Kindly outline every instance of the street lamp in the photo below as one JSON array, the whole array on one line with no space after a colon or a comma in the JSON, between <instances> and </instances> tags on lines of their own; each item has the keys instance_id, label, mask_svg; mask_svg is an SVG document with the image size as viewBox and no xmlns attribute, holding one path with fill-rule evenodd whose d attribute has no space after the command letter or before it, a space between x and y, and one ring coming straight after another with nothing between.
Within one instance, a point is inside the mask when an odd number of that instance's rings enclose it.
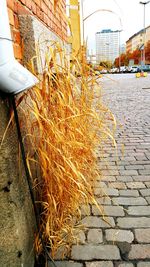
<instances>
[{"instance_id":1,"label":"street lamp","mask_svg":"<svg viewBox=\"0 0 150 267\"><path fill-rule=\"evenodd\" d=\"M118 30L119 36L119 72L120 74L121 62L121 52L120 45L121 45L120 38L120 34L122 30L123 32L122 28L121 30Z\"/></svg>"},{"instance_id":2,"label":"street lamp","mask_svg":"<svg viewBox=\"0 0 150 267\"><path fill-rule=\"evenodd\" d=\"M120 24L121 28L122 29L118 30L119 34L119 72L120 70L120 63L121 65L120 58L120 32L123 31L123 27L121 17L115 12L109 9L98 9L91 13L85 17L84 16L84 8L83 4L85 0L81 0L81 4L82 20L82 33L83 33L82 37L83 41L83 45L84 45L85 33L84 22L88 19L95 14L99 12L108 12L114 14L118 17Z\"/></svg>"},{"instance_id":3,"label":"street lamp","mask_svg":"<svg viewBox=\"0 0 150 267\"><path fill-rule=\"evenodd\" d=\"M83 16L83 41L85 36L84 35L84 22L89 18L95 14L99 12L107 12L117 15L117 18L118 16L120 23L122 29L122 26L123 28L122 23L120 16L115 12L109 9L99 9L95 10L95 11L91 13L87 16L84 18Z\"/></svg>"},{"instance_id":4,"label":"street lamp","mask_svg":"<svg viewBox=\"0 0 150 267\"><path fill-rule=\"evenodd\" d=\"M81 4L80 6L81 10L82 22L81 26L82 24L82 43L84 46L84 3L82 3L86 0L81 0L81 3L80 1Z\"/></svg>"},{"instance_id":5,"label":"street lamp","mask_svg":"<svg viewBox=\"0 0 150 267\"><path fill-rule=\"evenodd\" d=\"M148 1L140 1L139 4L142 4L144 8L144 14L143 19L144 17L143 24L143 29L144 35L143 46L144 44L143 49L143 65L145 65L145 43L146 35L145 20L145 8L148 3L150 3L150 0Z\"/></svg>"}]
</instances>

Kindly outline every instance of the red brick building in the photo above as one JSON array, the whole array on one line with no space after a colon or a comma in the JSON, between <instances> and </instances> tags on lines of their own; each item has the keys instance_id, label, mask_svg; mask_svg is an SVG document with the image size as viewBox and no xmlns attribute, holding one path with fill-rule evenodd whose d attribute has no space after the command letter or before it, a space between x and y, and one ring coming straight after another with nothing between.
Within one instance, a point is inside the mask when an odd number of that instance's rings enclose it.
<instances>
[{"instance_id":1,"label":"red brick building","mask_svg":"<svg viewBox=\"0 0 150 267\"><path fill-rule=\"evenodd\" d=\"M9 17L14 45L14 50L15 56L18 60L22 60L23 59L24 51L24 42L22 37L21 36L20 31L20 27L19 16L32 16L35 18L45 26L49 31L53 33L59 38L64 41L68 40L67 39L67 25L64 14L66 13L66 1L64 0L7 0L8 9Z\"/></svg>"}]
</instances>

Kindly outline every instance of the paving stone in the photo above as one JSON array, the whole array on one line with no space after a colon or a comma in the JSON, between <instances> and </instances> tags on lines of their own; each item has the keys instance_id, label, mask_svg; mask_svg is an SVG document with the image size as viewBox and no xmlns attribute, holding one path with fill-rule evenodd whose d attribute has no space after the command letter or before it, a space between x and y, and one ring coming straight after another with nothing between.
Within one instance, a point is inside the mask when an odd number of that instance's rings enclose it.
<instances>
[{"instance_id":1,"label":"paving stone","mask_svg":"<svg viewBox=\"0 0 150 267\"><path fill-rule=\"evenodd\" d=\"M150 182L145 182L146 187L149 188L150 188Z\"/></svg>"},{"instance_id":2,"label":"paving stone","mask_svg":"<svg viewBox=\"0 0 150 267\"><path fill-rule=\"evenodd\" d=\"M135 259L150 259L150 244L143 245L135 244L133 245L131 245L131 249L129 253L128 258L132 260Z\"/></svg>"},{"instance_id":3,"label":"paving stone","mask_svg":"<svg viewBox=\"0 0 150 267\"><path fill-rule=\"evenodd\" d=\"M120 197L121 196L127 196L138 197L139 196L139 192L136 190L119 190Z\"/></svg>"},{"instance_id":4,"label":"paving stone","mask_svg":"<svg viewBox=\"0 0 150 267\"><path fill-rule=\"evenodd\" d=\"M144 167L144 169L149 169L150 171L150 165L146 164L148 165L143 165Z\"/></svg>"},{"instance_id":5,"label":"paving stone","mask_svg":"<svg viewBox=\"0 0 150 267\"><path fill-rule=\"evenodd\" d=\"M82 263L78 263L71 261L55 261L56 266L59 267L83 267L83 264ZM51 262L49 262L48 265L48 267L54 267L53 263Z\"/></svg>"},{"instance_id":6,"label":"paving stone","mask_svg":"<svg viewBox=\"0 0 150 267\"><path fill-rule=\"evenodd\" d=\"M125 183L121 182L112 182L114 183L109 183L109 187L112 187L116 189L126 189L126 187Z\"/></svg>"},{"instance_id":7,"label":"paving stone","mask_svg":"<svg viewBox=\"0 0 150 267\"><path fill-rule=\"evenodd\" d=\"M132 243L133 239L134 241L134 236L132 232L127 230L113 229L108 229L110 230L105 230L106 238L107 241L118 242L125 242Z\"/></svg>"},{"instance_id":8,"label":"paving stone","mask_svg":"<svg viewBox=\"0 0 150 267\"><path fill-rule=\"evenodd\" d=\"M86 267L113 267L114 266L112 262L110 261L97 261L99 262L94 261L92 262L86 262Z\"/></svg>"},{"instance_id":9,"label":"paving stone","mask_svg":"<svg viewBox=\"0 0 150 267\"><path fill-rule=\"evenodd\" d=\"M118 247L114 245L97 245L81 245L77 246L74 246L72 247L71 258L75 260L99 260L118 260L120 259L120 255Z\"/></svg>"},{"instance_id":10,"label":"paving stone","mask_svg":"<svg viewBox=\"0 0 150 267\"><path fill-rule=\"evenodd\" d=\"M118 267L133 267L135 266L131 263L127 263L125 262L124 263L120 263L120 264L116 266Z\"/></svg>"},{"instance_id":11,"label":"paving stone","mask_svg":"<svg viewBox=\"0 0 150 267\"><path fill-rule=\"evenodd\" d=\"M104 189L100 188L95 188L94 193L96 195L105 196L109 195L107 196L118 196L119 194L118 190L113 188L102 188Z\"/></svg>"},{"instance_id":12,"label":"paving stone","mask_svg":"<svg viewBox=\"0 0 150 267\"><path fill-rule=\"evenodd\" d=\"M116 165L106 166L107 165L104 166L100 166L100 168L103 172L103 170L108 170L108 172L111 172L111 170L115 170L118 171L118 169Z\"/></svg>"},{"instance_id":13,"label":"paving stone","mask_svg":"<svg viewBox=\"0 0 150 267\"><path fill-rule=\"evenodd\" d=\"M90 206L88 205L82 205L81 208L81 214L84 215L90 215Z\"/></svg>"},{"instance_id":14,"label":"paving stone","mask_svg":"<svg viewBox=\"0 0 150 267\"><path fill-rule=\"evenodd\" d=\"M150 218L144 217L136 217L130 218L132 217L128 217L124 218L118 218L117 220L118 224L117 225L121 228L127 229L134 228L150 228Z\"/></svg>"},{"instance_id":15,"label":"paving stone","mask_svg":"<svg viewBox=\"0 0 150 267\"><path fill-rule=\"evenodd\" d=\"M117 166L117 170L119 171L120 170L125 170L125 168L122 164L121 166Z\"/></svg>"},{"instance_id":16,"label":"paving stone","mask_svg":"<svg viewBox=\"0 0 150 267\"><path fill-rule=\"evenodd\" d=\"M136 216L150 216L150 206L139 206L137 207L133 206L135 207L131 206L133 207L128 207L127 212L129 215Z\"/></svg>"},{"instance_id":17,"label":"paving stone","mask_svg":"<svg viewBox=\"0 0 150 267\"><path fill-rule=\"evenodd\" d=\"M111 157L111 161L109 163L110 166L115 165L116 167L116 159L114 162ZM111 147L112 147L112 146L111 145Z\"/></svg>"},{"instance_id":18,"label":"paving stone","mask_svg":"<svg viewBox=\"0 0 150 267\"><path fill-rule=\"evenodd\" d=\"M142 182L128 182L127 183L126 182L127 188L131 189L135 189L144 188L146 187L144 183Z\"/></svg>"},{"instance_id":19,"label":"paving stone","mask_svg":"<svg viewBox=\"0 0 150 267\"><path fill-rule=\"evenodd\" d=\"M107 176L105 175L114 176L119 175L119 174L118 170L108 170L110 171L106 170L108 171L105 170L103 171L102 172L102 176ZM135 175L137 174L132 174Z\"/></svg>"},{"instance_id":20,"label":"paving stone","mask_svg":"<svg viewBox=\"0 0 150 267\"><path fill-rule=\"evenodd\" d=\"M133 170L144 170L144 166L142 165L128 165L124 167L126 168L124 169Z\"/></svg>"},{"instance_id":21,"label":"paving stone","mask_svg":"<svg viewBox=\"0 0 150 267\"><path fill-rule=\"evenodd\" d=\"M150 181L150 175L145 175L147 176L143 175L139 175L135 176L132 176L133 180L136 181L145 182Z\"/></svg>"},{"instance_id":22,"label":"paving stone","mask_svg":"<svg viewBox=\"0 0 150 267\"><path fill-rule=\"evenodd\" d=\"M128 176L138 175L138 172L135 170L121 170L120 173L120 175L130 175Z\"/></svg>"},{"instance_id":23,"label":"paving stone","mask_svg":"<svg viewBox=\"0 0 150 267\"><path fill-rule=\"evenodd\" d=\"M135 157L137 161L146 161L147 160L146 156L137 156Z\"/></svg>"},{"instance_id":24,"label":"paving stone","mask_svg":"<svg viewBox=\"0 0 150 267\"><path fill-rule=\"evenodd\" d=\"M89 243L96 244L102 243L103 241L103 239L102 230L98 229L90 229L87 235L87 239Z\"/></svg>"},{"instance_id":25,"label":"paving stone","mask_svg":"<svg viewBox=\"0 0 150 267\"><path fill-rule=\"evenodd\" d=\"M150 267L150 262L138 262L137 265L137 267Z\"/></svg>"},{"instance_id":26,"label":"paving stone","mask_svg":"<svg viewBox=\"0 0 150 267\"><path fill-rule=\"evenodd\" d=\"M63 257L63 260L66 260L66 256L63 256L67 254L66 253L67 251L65 246L63 245L60 247L59 247L54 257L54 260L57 261L61 261Z\"/></svg>"},{"instance_id":27,"label":"paving stone","mask_svg":"<svg viewBox=\"0 0 150 267\"><path fill-rule=\"evenodd\" d=\"M108 221L106 223L102 218L94 216L89 216L87 217L86 217L82 220L81 221L82 224L85 224L86 227L97 228L107 228L114 227L115 225L114 219L111 217L106 217L104 218Z\"/></svg>"},{"instance_id":28,"label":"paving stone","mask_svg":"<svg viewBox=\"0 0 150 267\"><path fill-rule=\"evenodd\" d=\"M146 199L148 203L149 205L150 203L150 197L146 197Z\"/></svg>"},{"instance_id":29,"label":"paving stone","mask_svg":"<svg viewBox=\"0 0 150 267\"><path fill-rule=\"evenodd\" d=\"M150 243L150 228L146 229L135 229L135 237L138 243Z\"/></svg>"},{"instance_id":30,"label":"paving stone","mask_svg":"<svg viewBox=\"0 0 150 267\"><path fill-rule=\"evenodd\" d=\"M126 182L132 182L133 180L132 176L117 176L117 181Z\"/></svg>"},{"instance_id":31,"label":"paving stone","mask_svg":"<svg viewBox=\"0 0 150 267\"><path fill-rule=\"evenodd\" d=\"M131 166L133 164L134 165L135 164L140 165L144 165L144 166L148 164L149 166L150 162L149 160L145 160L147 161L135 161L137 162L133 161L130 161Z\"/></svg>"},{"instance_id":32,"label":"paving stone","mask_svg":"<svg viewBox=\"0 0 150 267\"><path fill-rule=\"evenodd\" d=\"M111 205L111 199L108 197L102 197L100 198L96 198L97 203L101 205L103 204L104 205Z\"/></svg>"},{"instance_id":33,"label":"paving stone","mask_svg":"<svg viewBox=\"0 0 150 267\"><path fill-rule=\"evenodd\" d=\"M101 181L106 181L107 182L112 181L116 181L116 177L115 176L105 175L106 176L103 175L101 179ZM108 173L107 172L107 174L108 174Z\"/></svg>"},{"instance_id":34,"label":"paving stone","mask_svg":"<svg viewBox=\"0 0 150 267\"><path fill-rule=\"evenodd\" d=\"M113 199L112 197L113 204L116 205L120 205L131 206L131 205L135 206L138 205L136 206L143 205L147 205L147 203L145 199L141 197L134 197L136 198L130 197L114 197Z\"/></svg>"},{"instance_id":35,"label":"paving stone","mask_svg":"<svg viewBox=\"0 0 150 267\"><path fill-rule=\"evenodd\" d=\"M150 189L142 189L144 190L140 190L141 195L145 197L146 196L150 196Z\"/></svg>"},{"instance_id":36,"label":"paving stone","mask_svg":"<svg viewBox=\"0 0 150 267\"><path fill-rule=\"evenodd\" d=\"M146 153L145 152L146 156L149 156L149 154L147 150L148 147L150 147L150 143L148 142L144 142L144 139L142 144L141 142L140 144L140 148L144 148L144 149Z\"/></svg>"},{"instance_id":37,"label":"paving stone","mask_svg":"<svg viewBox=\"0 0 150 267\"><path fill-rule=\"evenodd\" d=\"M102 206L101 208L103 213L107 216L120 217L124 216L124 212L123 207L117 206ZM99 210L95 207L97 206L92 206L92 211L94 215L99 215Z\"/></svg>"},{"instance_id":38,"label":"paving stone","mask_svg":"<svg viewBox=\"0 0 150 267\"><path fill-rule=\"evenodd\" d=\"M73 243L74 244L85 244L86 242L85 232L81 230L79 231L77 231L75 229L74 234L76 237Z\"/></svg>"},{"instance_id":39,"label":"paving stone","mask_svg":"<svg viewBox=\"0 0 150 267\"><path fill-rule=\"evenodd\" d=\"M133 161L135 161L135 157L133 155L132 157L128 156L124 156L123 158L124 162L124 166L126 161L128 162Z\"/></svg>"},{"instance_id":40,"label":"paving stone","mask_svg":"<svg viewBox=\"0 0 150 267\"><path fill-rule=\"evenodd\" d=\"M94 182L94 187L97 188L98 187L102 188L106 188L107 186L105 182L97 181Z\"/></svg>"},{"instance_id":41,"label":"paving stone","mask_svg":"<svg viewBox=\"0 0 150 267\"><path fill-rule=\"evenodd\" d=\"M123 157L123 160L121 157L117 163L118 166L121 166L130 165L130 161L125 161ZM135 162L135 161L134 160L134 162Z\"/></svg>"},{"instance_id":42,"label":"paving stone","mask_svg":"<svg viewBox=\"0 0 150 267\"><path fill-rule=\"evenodd\" d=\"M139 170L139 174L144 175L150 175L150 170L148 169L146 170Z\"/></svg>"}]
</instances>

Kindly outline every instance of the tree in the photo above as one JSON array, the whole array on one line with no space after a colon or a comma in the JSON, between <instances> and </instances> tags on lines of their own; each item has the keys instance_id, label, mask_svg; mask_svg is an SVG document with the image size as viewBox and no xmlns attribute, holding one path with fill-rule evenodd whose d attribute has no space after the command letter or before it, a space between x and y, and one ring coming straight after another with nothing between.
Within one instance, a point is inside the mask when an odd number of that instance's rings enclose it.
<instances>
[{"instance_id":1,"label":"tree","mask_svg":"<svg viewBox=\"0 0 150 267\"><path fill-rule=\"evenodd\" d=\"M128 66L129 62L129 60L132 60L130 59L134 60L134 64L139 64L141 59L141 51L138 49L136 49L132 52L124 53L120 55L120 66ZM114 63L115 67L119 67L119 57L116 58ZM149 45L147 49L147 54L150 60L150 43L149 41Z\"/></svg>"},{"instance_id":2,"label":"tree","mask_svg":"<svg viewBox=\"0 0 150 267\"><path fill-rule=\"evenodd\" d=\"M134 60L134 64L139 64L141 59L141 51L138 49L137 49L133 51L130 56L131 57L129 58Z\"/></svg>"},{"instance_id":3,"label":"tree","mask_svg":"<svg viewBox=\"0 0 150 267\"><path fill-rule=\"evenodd\" d=\"M129 60L126 53L124 53L120 55L120 62L120 66L127 66L129 62ZM119 57L117 58L116 58L114 63L115 67L119 67Z\"/></svg>"},{"instance_id":4,"label":"tree","mask_svg":"<svg viewBox=\"0 0 150 267\"><path fill-rule=\"evenodd\" d=\"M145 48L145 55L146 63L149 64L150 64L150 42L149 40Z\"/></svg>"}]
</instances>

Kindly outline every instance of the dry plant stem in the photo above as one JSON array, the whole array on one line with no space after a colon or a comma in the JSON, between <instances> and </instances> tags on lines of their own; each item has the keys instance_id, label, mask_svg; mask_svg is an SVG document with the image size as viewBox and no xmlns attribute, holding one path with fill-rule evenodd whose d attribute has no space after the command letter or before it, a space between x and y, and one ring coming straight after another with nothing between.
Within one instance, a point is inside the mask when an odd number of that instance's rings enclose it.
<instances>
[{"instance_id":1,"label":"dry plant stem","mask_svg":"<svg viewBox=\"0 0 150 267\"><path fill-rule=\"evenodd\" d=\"M93 192L94 181L99 174L97 168L96 148L101 146L102 150L106 140L110 139L115 146L112 130L116 125L114 117L108 109L102 104L101 97L100 88L96 79L86 62L82 51L77 58L74 58L72 65L71 72L64 52L57 43L53 47L48 49L45 58L45 66L43 76L40 75L41 82L39 86L30 91L25 95L26 105L28 105L28 109L23 109L23 105L20 106L24 112L24 119L26 123L27 134L24 140L29 144L28 165L31 173L33 161L38 170L38 174L35 178L33 171L32 175L37 198L37 204L41 212L40 219L40 224L41 232L46 243L51 249L53 258L60 247L65 247L67 252L73 241L74 237L74 229L79 228L79 221L81 217L81 204L96 203ZM40 253L41 247L41 243L37 234L36 243L36 248Z\"/></svg>"}]
</instances>

